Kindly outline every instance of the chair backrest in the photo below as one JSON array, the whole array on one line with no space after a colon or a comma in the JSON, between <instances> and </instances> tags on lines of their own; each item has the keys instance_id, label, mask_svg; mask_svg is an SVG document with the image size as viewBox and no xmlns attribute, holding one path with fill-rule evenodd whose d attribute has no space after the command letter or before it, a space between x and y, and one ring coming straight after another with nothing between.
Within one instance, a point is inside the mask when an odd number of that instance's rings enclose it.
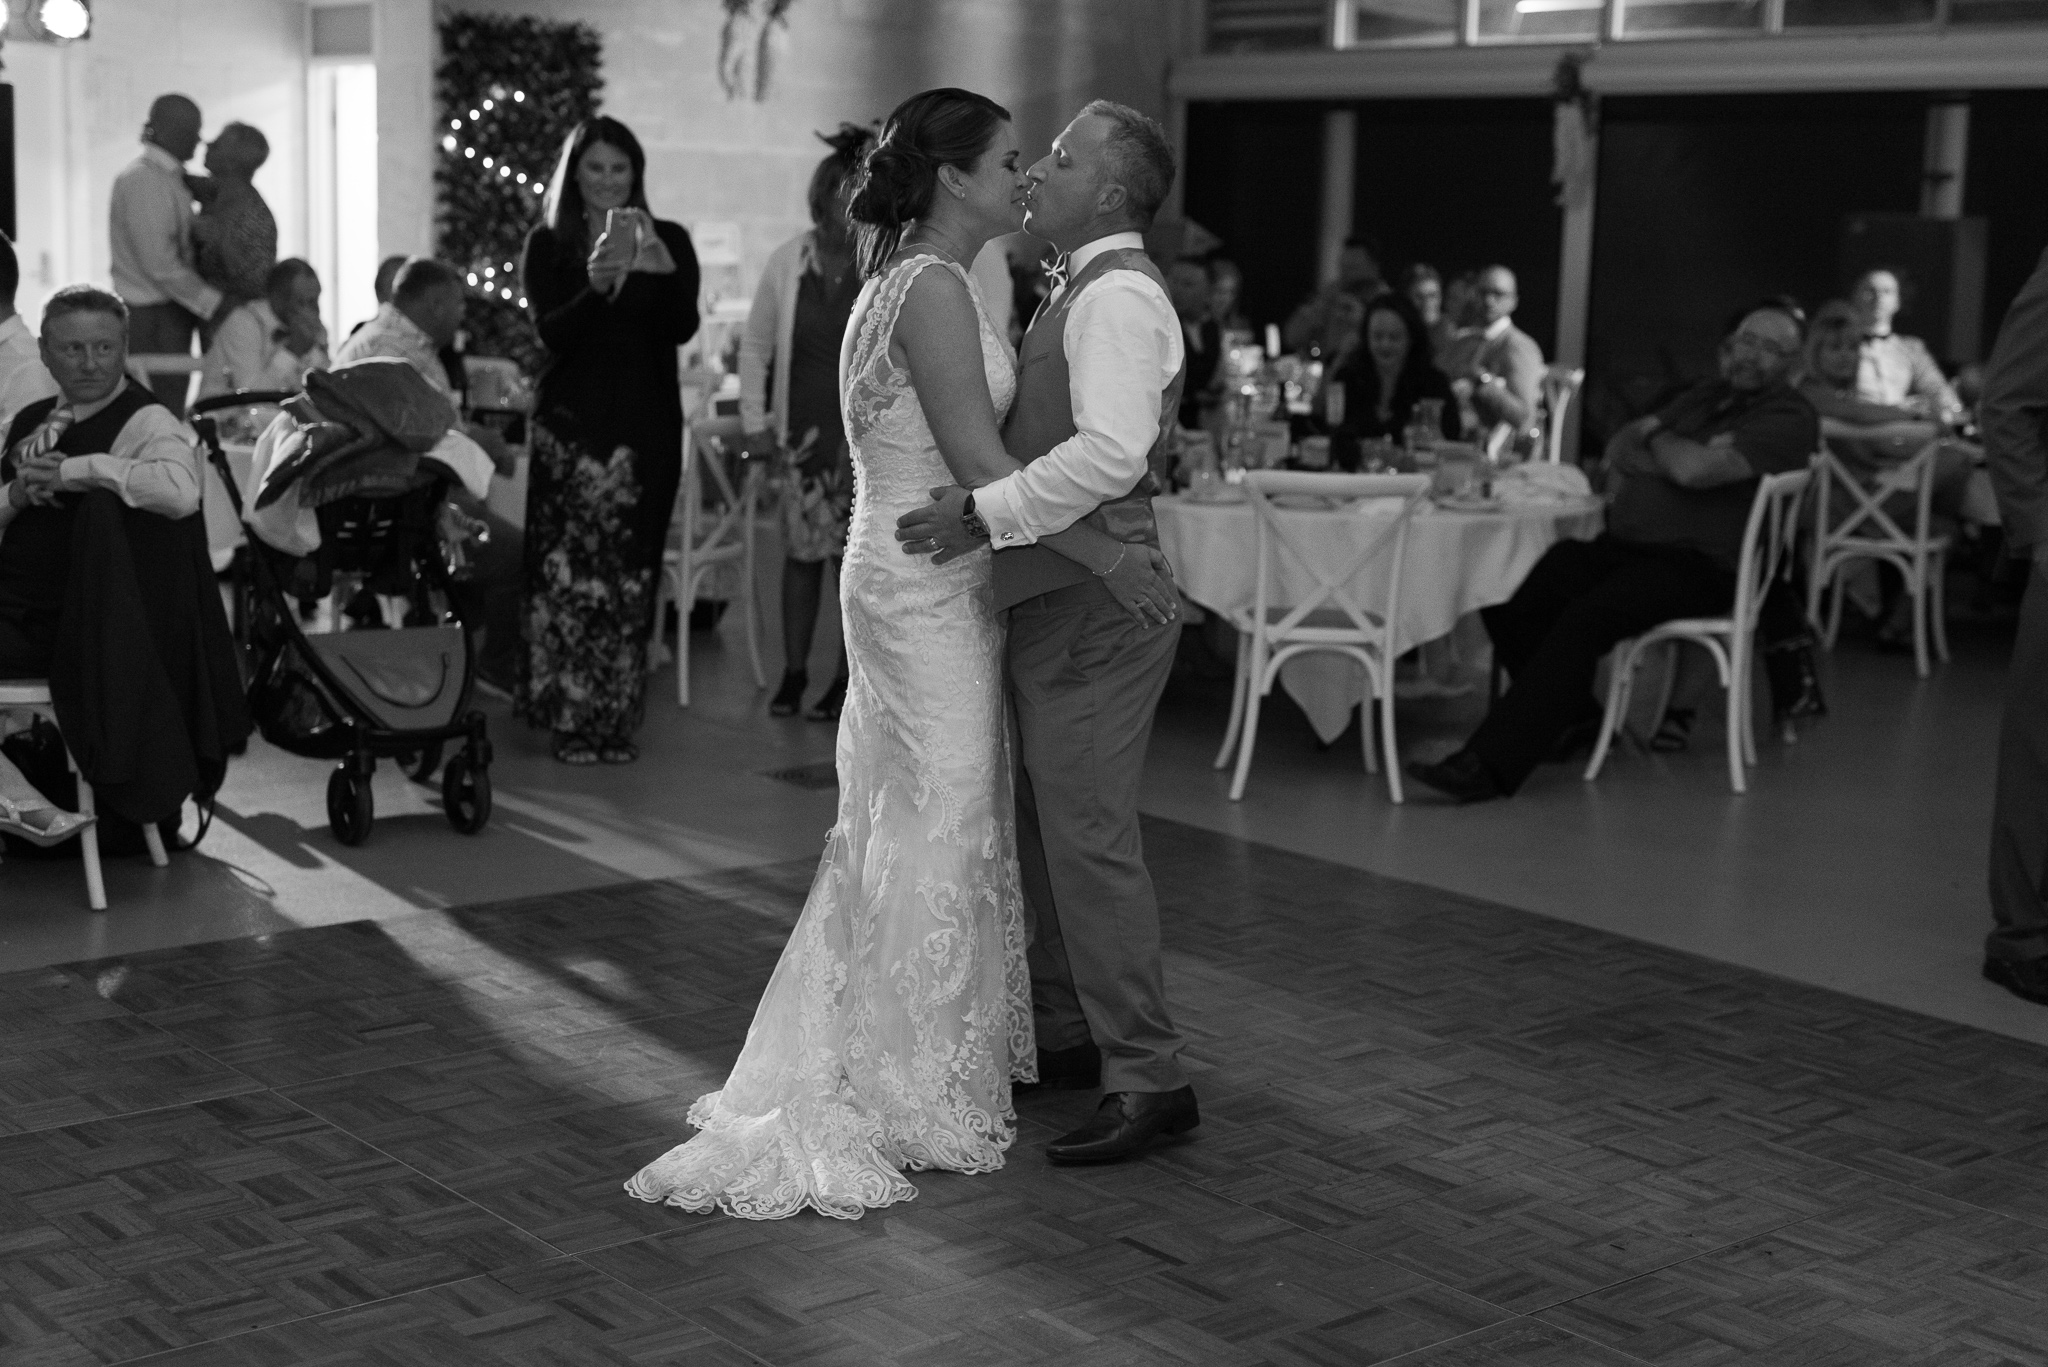
<instances>
[{"instance_id":1,"label":"chair backrest","mask_svg":"<svg viewBox=\"0 0 2048 1367\"><path fill-rule=\"evenodd\" d=\"M680 545L690 557L699 557L723 547L739 548L750 533L759 482L750 469L737 487L729 474L719 446L725 442L737 442L744 432L738 416L710 416L700 413L686 421L682 442L683 467L671 529L671 545Z\"/></svg>"},{"instance_id":2,"label":"chair backrest","mask_svg":"<svg viewBox=\"0 0 2048 1367\"><path fill-rule=\"evenodd\" d=\"M1545 439L1545 459L1551 463L1561 463L1567 418L1572 400L1582 387L1585 377L1585 369L1554 364L1547 368L1541 384L1541 393L1546 412Z\"/></svg>"},{"instance_id":3,"label":"chair backrest","mask_svg":"<svg viewBox=\"0 0 2048 1367\"><path fill-rule=\"evenodd\" d=\"M1432 481L1425 475L1360 475L1258 470L1245 472L1244 482L1255 517L1258 556L1253 609L1255 628L1271 639L1284 638L1319 610L1335 607L1361 637L1392 651L1409 521L1426 497ZM1362 534L1346 560L1334 567L1310 553L1271 500L1277 496L1310 496L1352 506ZM1393 556L1386 592L1376 613L1359 602L1351 584L1378 556ZM1315 586L1275 619L1268 618L1282 564L1290 558Z\"/></svg>"},{"instance_id":4,"label":"chair backrest","mask_svg":"<svg viewBox=\"0 0 2048 1367\"><path fill-rule=\"evenodd\" d=\"M1874 544L1906 552L1930 538L1937 443L1929 442L1905 461L1884 471L1873 483L1858 478L1825 442L1812 461L1815 478L1815 532L1823 554L1832 545L1852 541L1863 547ZM1915 496L1914 526L1910 533L1901 527L1884 506L1892 495L1908 491ZM1832 506L1838 488L1843 496L1844 515L1836 520Z\"/></svg>"},{"instance_id":5,"label":"chair backrest","mask_svg":"<svg viewBox=\"0 0 2048 1367\"><path fill-rule=\"evenodd\" d=\"M1790 555L1799 530L1798 506L1814 478L1810 469L1763 476L1755 494L1743 538L1737 573L1736 597L1732 619L1737 632L1744 636L1754 628L1766 592L1781 566Z\"/></svg>"}]
</instances>

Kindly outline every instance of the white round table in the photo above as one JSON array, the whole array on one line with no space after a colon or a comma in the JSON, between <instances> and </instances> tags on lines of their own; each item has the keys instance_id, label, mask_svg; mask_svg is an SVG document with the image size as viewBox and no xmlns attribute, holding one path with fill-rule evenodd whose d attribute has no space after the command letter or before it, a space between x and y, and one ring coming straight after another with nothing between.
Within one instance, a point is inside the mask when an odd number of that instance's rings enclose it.
<instances>
[{"instance_id":1,"label":"white round table","mask_svg":"<svg viewBox=\"0 0 2048 1367\"><path fill-rule=\"evenodd\" d=\"M1488 510L1451 510L1425 504L1410 525L1395 635L1397 652L1449 635L1464 614L1508 600L1537 561L1561 537L1591 538L1601 527L1601 502L1591 498L1570 502L1507 504ZM1247 502L1203 502L1179 494L1153 500L1163 548L1184 594L1201 607L1225 615L1251 608L1257 571L1254 513ZM1281 681L1326 743L1342 734L1364 687L1359 665L1333 653L1315 653L1294 659L1282 668ZM1369 503L1332 509L1281 508L1278 515L1310 560L1335 573L1354 556L1376 508ZM1376 609L1384 600L1391 560L1382 556L1354 579L1348 588L1360 604ZM1305 569L1281 555L1273 606L1286 607L1315 585Z\"/></svg>"}]
</instances>

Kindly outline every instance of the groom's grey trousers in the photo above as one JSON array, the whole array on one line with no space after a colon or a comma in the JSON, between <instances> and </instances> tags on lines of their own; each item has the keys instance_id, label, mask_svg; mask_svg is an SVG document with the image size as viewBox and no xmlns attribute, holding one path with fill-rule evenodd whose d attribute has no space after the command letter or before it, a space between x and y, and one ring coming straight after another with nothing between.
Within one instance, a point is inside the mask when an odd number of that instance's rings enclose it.
<instances>
[{"instance_id":1,"label":"groom's grey trousers","mask_svg":"<svg viewBox=\"0 0 2048 1367\"><path fill-rule=\"evenodd\" d=\"M1165 1092L1188 1085L1177 1056L1184 1044L1165 1007L1157 899L1142 855L1137 800L1152 719L1170 671L1179 637L1179 623L1144 628L1092 582L1047 593L1010 609L1007 653L1011 693L1019 741L1017 841L1033 934L1029 952L1038 1048L1062 1050L1093 1040L1101 1052L1104 1091Z\"/></svg>"}]
</instances>

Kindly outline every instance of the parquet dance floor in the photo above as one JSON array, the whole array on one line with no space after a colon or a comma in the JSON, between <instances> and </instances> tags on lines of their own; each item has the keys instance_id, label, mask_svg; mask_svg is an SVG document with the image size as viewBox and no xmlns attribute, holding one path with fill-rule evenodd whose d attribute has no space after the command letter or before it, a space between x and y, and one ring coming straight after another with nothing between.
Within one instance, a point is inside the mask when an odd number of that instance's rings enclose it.
<instances>
[{"instance_id":1,"label":"parquet dance floor","mask_svg":"<svg viewBox=\"0 0 2048 1367\"><path fill-rule=\"evenodd\" d=\"M721 1080L809 880L808 861L684 885L660 882L204 945L0 978L0 1364L97 1364L776 1364L1635 1364L2048 1364L2048 1050L1553 921L1158 821L1147 849L1165 898L1170 979L1206 1121L1193 1139L1119 1168L1053 1170L1039 1148L1093 1107L1092 1096L1027 1098L1010 1168L988 1177L919 1176L919 1200L851 1223L808 1217L764 1225L645 1206L622 1195L622 1179L681 1136L689 1101Z\"/></svg>"}]
</instances>

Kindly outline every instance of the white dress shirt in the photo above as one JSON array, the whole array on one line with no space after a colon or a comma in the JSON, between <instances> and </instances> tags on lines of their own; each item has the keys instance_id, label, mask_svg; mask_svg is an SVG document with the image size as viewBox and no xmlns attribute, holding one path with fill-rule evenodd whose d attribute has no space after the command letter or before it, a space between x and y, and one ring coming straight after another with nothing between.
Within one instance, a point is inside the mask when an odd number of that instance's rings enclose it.
<instances>
[{"instance_id":1,"label":"white dress shirt","mask_svg":"<svg viewBox=\"0 0 2048 1367\"><path fill-rule=\"evenodd\" d=\"M193 197L183 180L183 167L172 155L153 144L145 144L142 155L116 175L110 201L111 274L115 292L131 306L176 302L201 319L211 318L224 296L200 277L194 267L191 229Z\"/></svg>"},{"instance_id":2,"label":"white dress shirt","mask_svg":"<svg viewBox=\"0 0 2048 1367\"><path fill-rule=\"evenodd\" d=\"M1093 282L1067 313L1062 334L1076 434L1020 470L975 491L975 510L987 524L997 549L1028 544L1065 529L1102 504L1128 495L1147 471L1148 454L1159 439L1163 393L1182 367L1185 351L1180 322L1164 289L1144 272L1117 269ZM1101 252L1121 248L1144 249L1141 234L1121 231L1095 240L1071 253L1067 278L1074 279Z\"/></svg>"},{"instance_id":3,"label":"white dress shirt","mask_svg":"<svg viewBox=\"0 0 2048 1367\"><path fill-rule=\"evenodd\" d=\"M329 367L324 326L314 347L302 356L289 351L284 344L284 328L268 300L255 300L236 307L222 322L202 360L200 396L204 397L240 390L299 390L309 369Z\"/></svg>"},{"instance_id":4,"label":"white dress shirt","mask_svg":"<svg viewBox=\"0 0 2048 1367\"><path fill-rule=\"evenodd\" d=\"M16 414L32 402L58 394L58 387L43 363L37 338L20 315L16 312L0 322L0 434L4 434Z\"/></svg>"},{"instance_id":5,"label":"white dress shirt","mask_svg":"<svg viewBox=\"0 0 2048 1367\"><path fill-rule=\"evenodd\" d=\"M195 437L187 426L161 404L149 404L132 415L110 443L108 452L68 456L58 466L58 488L75 494L103 488L114 492L127 506L177 520L198 511L201 497L200 466ZM122 392L119 387L104 399L75 409L74 425L89 419L107 407ZM13 509L6 502L9 485L0 485L0 529L13 519ZM123 386L135 384L133 378L124 378Z\"/></svg>"},{"instance_id":6,"label":"white dress shirt","mask_svg":"<svg viewBox=\"0 0 2048 1367\"><path fill-rule=\"evenodd\" d=\"M371 357L393 357L407 361L434 388L453 403L460 404L445 367L441 362L439 345L393 302L382 304L375 316L334 349L334 367L340 367Z\"/></svg>"}]
</instances>

